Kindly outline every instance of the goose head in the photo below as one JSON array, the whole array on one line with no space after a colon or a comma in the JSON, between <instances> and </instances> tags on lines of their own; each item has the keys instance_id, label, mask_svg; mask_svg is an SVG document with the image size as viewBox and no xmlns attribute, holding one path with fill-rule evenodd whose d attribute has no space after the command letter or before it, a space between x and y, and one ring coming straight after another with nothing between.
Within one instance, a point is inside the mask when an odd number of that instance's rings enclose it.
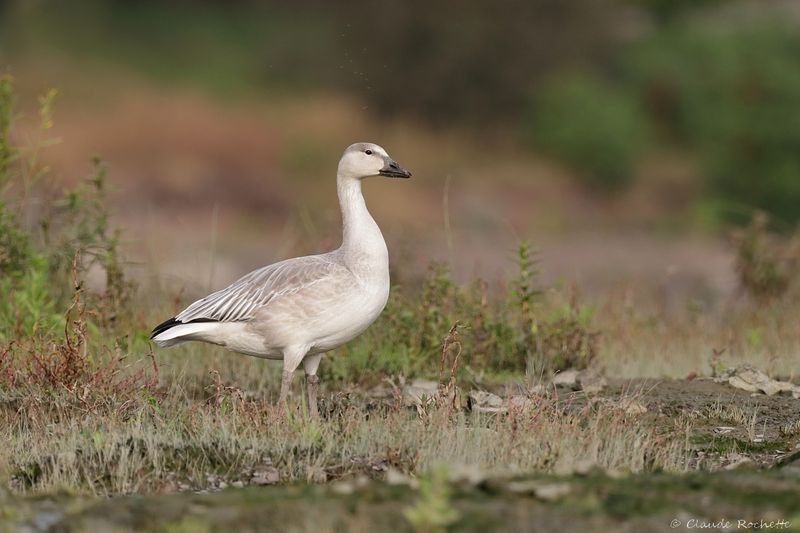
<instances>
[{"instance_id":1,"label":"goose head","mask_svg":"<svg viewBox=\"0 0 800 533\"><path fill-rule=\"evenodd\" d=\"M354 143L346 149L339 163L337 176L344 178L360 179L377 176L381 176L397 178L409 178L412 174L403 168L389 156L385 149L375 143Z\"/></svg>"}]
</instances>

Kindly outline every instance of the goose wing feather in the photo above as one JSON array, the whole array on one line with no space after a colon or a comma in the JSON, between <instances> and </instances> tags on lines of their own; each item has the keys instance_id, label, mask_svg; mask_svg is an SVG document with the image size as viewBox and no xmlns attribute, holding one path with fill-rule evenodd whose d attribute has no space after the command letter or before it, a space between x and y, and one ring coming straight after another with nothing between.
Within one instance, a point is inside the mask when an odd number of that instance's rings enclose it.
<instances>
[{"instance_id":1,"label":"goose wing feather","mask_svg":"<svg viewBox=\"0 0 800 533\"><path fill-rule=\"evenodd\" d=\"M342 265L322 255L296 258L284 261L258 269L246 275L227 287L211 294L193 303L175 317L177 321L185 323L200 319L213 320L223 322L238 322L252 319L257 311L275 299L306 290L319 283L339 277L350 276L350 271Z\"/></svg>"}]
</instances>

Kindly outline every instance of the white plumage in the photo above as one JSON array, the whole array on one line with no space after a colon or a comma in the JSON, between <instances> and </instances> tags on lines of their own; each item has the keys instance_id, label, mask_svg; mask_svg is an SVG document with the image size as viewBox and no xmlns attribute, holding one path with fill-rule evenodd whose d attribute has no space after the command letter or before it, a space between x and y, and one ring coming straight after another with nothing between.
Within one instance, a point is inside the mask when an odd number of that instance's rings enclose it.
<instances>
[{"instance_id":1,"label":"white plumage","mask_svg":"<svg viewBox=\"0 0 800 533\"><path fill-rule=\"evenodd\" d=\"M388 252L380 230L368 211L361 190L361 180L366 177L381 176L408 178L412 175L391 159L383 148L371 143L356 143L346 149L339 163L337 174L337 187L343 222L343 238L341 247L329 253L285 260L253 271L232 284L193 303L174 317L154 328L152 338L162 348L190 341L200 341L223 346L233 351L259 357L283 360L284 370L279 401L285 401L293 373L302 361L307 378L310 413L317 417L316 392L318 381L316 374L322 353L348 342L362 332L377 318L387 302L389 291Z\"/></svg>"}]
</instances>

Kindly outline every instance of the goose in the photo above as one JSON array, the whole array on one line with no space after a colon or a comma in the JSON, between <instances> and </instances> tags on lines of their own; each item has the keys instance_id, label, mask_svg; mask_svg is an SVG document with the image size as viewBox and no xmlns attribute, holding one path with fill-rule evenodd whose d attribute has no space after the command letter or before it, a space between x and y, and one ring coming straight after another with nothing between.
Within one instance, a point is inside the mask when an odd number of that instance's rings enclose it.
<instances>
[{"instance_id":1,"label":"goose","mask_svg":"<svg viewBox=\"0 0 800 533\"><path fill-rule=\"evenodd\" d=\"M387 303L390 287L388 250L379 227L367 209L361 188L362 179L373 177L410 178L411 174L390 157L381 146L371 143L355 143L348 147L339 161L337 173L337 190L342 219L343 234L341 246L332 252L289 259L255 270L226 287L196 301L175 316L156 326L150 338L160 347L169 347L189 341L198 341L217 345L238 353L267 359L282 360L283 370L278 404L286 403L294 372L302 362L305 374L309 413L312 418L318 419L317 394L319 379L316 374L323 354L352 340L368 328L378 317Z\"/></svg>"}]
</instances>

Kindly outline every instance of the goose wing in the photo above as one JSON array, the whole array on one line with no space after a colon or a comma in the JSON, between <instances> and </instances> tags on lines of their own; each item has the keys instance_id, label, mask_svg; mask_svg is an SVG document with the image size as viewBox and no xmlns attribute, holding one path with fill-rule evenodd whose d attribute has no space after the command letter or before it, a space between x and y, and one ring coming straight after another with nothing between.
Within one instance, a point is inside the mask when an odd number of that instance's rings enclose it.
<instances>
[{"instance_id":1,"label":"goose wing","mask_svg":"<svg viewBox=\"0 0 800 533\"><path fill-rule=\"evenodd\" d=\"M176 322L185 323L196 321L213 321L228 322L245 321L253 318L258 309L269 304L272 300L308 289L317 284L339 277L350 276L350 271L340 264L324 256L307 256L284 261L253 271L227 287L211 294L193 303L175 317Z\"/></svg>"}]
</instances>

